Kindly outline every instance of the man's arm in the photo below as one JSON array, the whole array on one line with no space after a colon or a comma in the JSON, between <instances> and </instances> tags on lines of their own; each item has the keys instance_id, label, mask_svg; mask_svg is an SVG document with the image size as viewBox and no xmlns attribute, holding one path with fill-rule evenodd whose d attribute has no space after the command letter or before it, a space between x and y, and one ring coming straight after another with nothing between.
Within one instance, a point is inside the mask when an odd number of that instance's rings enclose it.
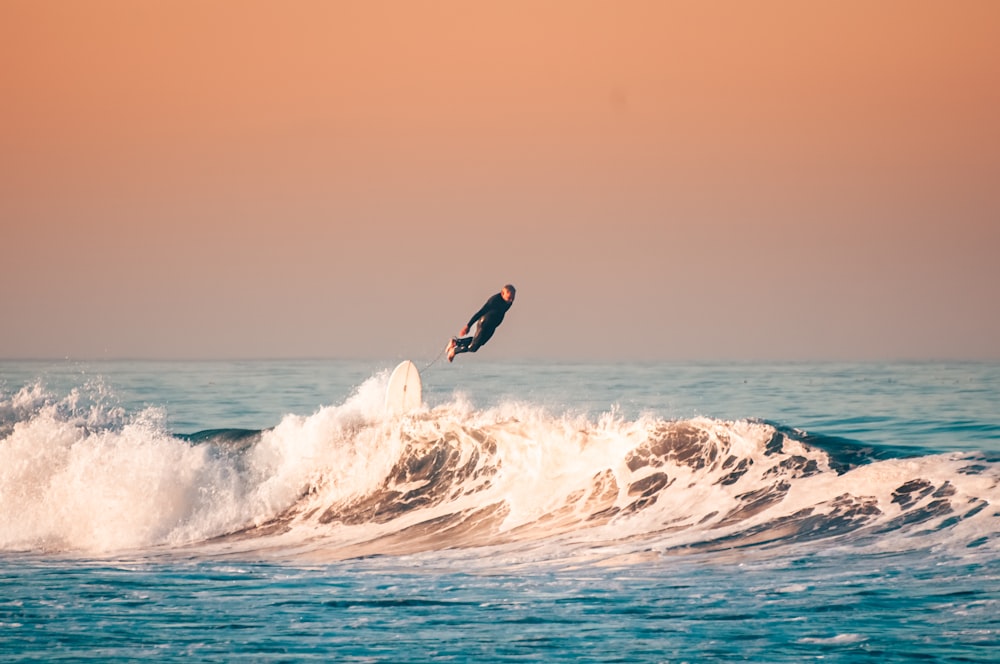
<instances>
[{"instance_id":1,"label":"man's arm","mask_svg":"<svg viewBox=\"0 0 1000 664\"><path fill-rule=\"evenodd\" d=\"M470 327L493 307L495 300L501 295L497 294L490 297L487 301L470 319L466 327Z\"/></svg>"},{"instance_id":2,"label":"man's arm","mask_svg":"<svg viewBox=\"0 0 1000 664\"><path fill-rule=\"evenodd\" d=\"M470 318L468 323L463 328L460 332L460 336L464 336L468 333L471 326L491 309L495 306L495 300L503 297L499 293L490 297L484 305Z\"/></svg>"}]
</instances>

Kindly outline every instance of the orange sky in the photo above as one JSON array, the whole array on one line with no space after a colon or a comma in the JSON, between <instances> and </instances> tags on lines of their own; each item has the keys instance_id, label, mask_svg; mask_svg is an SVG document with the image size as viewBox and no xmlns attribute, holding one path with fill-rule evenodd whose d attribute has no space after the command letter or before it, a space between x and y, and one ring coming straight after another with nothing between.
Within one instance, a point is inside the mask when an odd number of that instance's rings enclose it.
<instances>
[{"instance_id":1,"label":"orange sky","mask_svg":"<svg viewBox=\"0 0 1000 664\"><path fill-rule=\"evenodd\" d=\"M726 359L1000 358L1000 2L480 2L6 1L0 5L0 214L5 250L0 267L0 357L432 357L487 297L509 280L519 287L517 303L483 357Z\"/></svg>"}]
</instances>

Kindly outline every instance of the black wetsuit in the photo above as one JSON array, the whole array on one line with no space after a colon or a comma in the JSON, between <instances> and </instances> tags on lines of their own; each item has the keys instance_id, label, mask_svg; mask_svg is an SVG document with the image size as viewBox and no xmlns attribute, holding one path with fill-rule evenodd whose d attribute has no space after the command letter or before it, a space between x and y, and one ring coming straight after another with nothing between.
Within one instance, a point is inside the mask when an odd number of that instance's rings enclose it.
<instances>
[{"instance_id":1,"label":"black wetsuit","mask_svg":"<svg viewBox=\"0 0 1000 664\"><path fill-rule=\"evenodd\" d=\"M497 293L489 298L483 307L470 318L468 325L470 327L478 321L477 329L474 336L456 339L455 353L475 352L492 337L496 329L502 322L506 313L513 303L513 299L509 302L504 300L501 293Z\"/></svg>"}]
</instances>

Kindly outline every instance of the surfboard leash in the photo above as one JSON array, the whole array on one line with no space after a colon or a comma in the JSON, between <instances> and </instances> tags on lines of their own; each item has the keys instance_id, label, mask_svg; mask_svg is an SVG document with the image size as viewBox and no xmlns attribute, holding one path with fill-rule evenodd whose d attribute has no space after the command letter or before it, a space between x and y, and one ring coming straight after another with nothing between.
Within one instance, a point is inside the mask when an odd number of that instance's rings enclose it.
<instances>
[{"instance_id":1,"label":"surfboard leash","mask_svg":"<svg viewBox=\"0 0 1000 664\"><path fill-rule=\"evenodd\" d=\"M421 369L420 370L421 372L426 370L436 363L443 356L447 349L448 345L447 345L439 352L437 356Z\"/></svg>"}]
</instances>

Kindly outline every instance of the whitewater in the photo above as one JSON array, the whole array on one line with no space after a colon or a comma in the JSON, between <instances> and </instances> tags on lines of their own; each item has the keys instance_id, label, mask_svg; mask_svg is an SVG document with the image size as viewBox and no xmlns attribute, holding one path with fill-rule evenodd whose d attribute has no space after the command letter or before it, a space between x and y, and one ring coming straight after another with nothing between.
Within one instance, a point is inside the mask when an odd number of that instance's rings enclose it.
<instances>
[{"instance_id":1,"label":"whitewater","mask_svg":"<svg viewBox=\"0 0 1000 664\"><path fill-rule=\"evenodd\" d=\"M367 661L701 661L706 659L876 661L993 661L998 643L1000 506L1000 365L985 363L810 364L640 364L492 363L477 361L424 369L424 405L405 416L385 413L384 395L392 362L0 362L0 580L7 591L0 603L0 646L16 661L75 659L307 659Z\"/></svg>"}]
</instances>

